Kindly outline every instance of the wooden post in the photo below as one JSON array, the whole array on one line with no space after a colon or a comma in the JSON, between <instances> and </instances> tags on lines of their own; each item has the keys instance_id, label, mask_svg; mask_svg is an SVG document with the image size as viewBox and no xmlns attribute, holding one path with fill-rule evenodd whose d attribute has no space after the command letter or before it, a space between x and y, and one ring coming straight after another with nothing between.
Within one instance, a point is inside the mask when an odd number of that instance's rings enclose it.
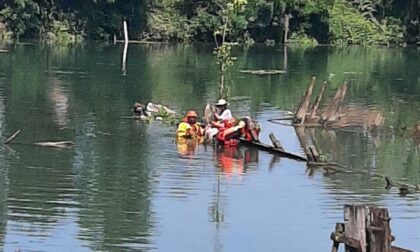
<instances>
[{"instance_id":1,"label":"wooden post","mask_svg":"<svg viewBox=\"0 0 420 252\"><path fill-rule=\"evenodd\" d=\"M317 97L313 107L312 106L312 111L310 115L310 119L312 120L316 118L316 114L318 109L324 93L326 85L326 81L324 81L324 84L323 84L319 93Z\"/></svg>"},{"instance_id":2,"label":"wooden post","mask_svg":"<svg viewBox=\"0 0 420 252\"><path fill-rule=\"evenodd\" d=\"M387 209L383 208L361 206L349 205L344 205L344 216L345 222L344 224L337 223L335 230L330 237L333 242L332 252L338 252L339 243L343 243L345 246L345 251L350 252L412 252L412 251L390 245L394 239L394 238L391 234L389 213ZM345 227L341 228L343 224Z\"/></svg>"},{"instance_id":3,"label":"wooden post","mask_svg":"<svg viewBox=\"0 0 420 252\"><path fill-rule=\"evenodd\" d=\"M346 241L345 250L347 252L366 252L366 243L367 245L366 238L366 206L345 205L344 207L345 235L345 243Z\"/></svg>"},{"instance_id":4,"label":"wooden post","mask_svg":"<svg viewBox=\"0 0 420 252\"><path fill-rule=\"evenodd\" d=\"M126 76L127 71L126 68L126 63L128 47L128 41L129 43L128 34L128 29L126 20L123 21L124 39L124 46L122 58L122 76Z\"/></svg>"},{"instance_id":5,"label":"wooden post","mask_svg":"<svg viewBox=\"0 0 420 252\"><path fill-rule=\"evenodd\" d=\"M344 230L344 224L342 223L336 223L335 232L334 231L331 235L331 239L333 240L332 252L338 252L339 247L339 243L342 242L343 242Z\"/></svg>"},{"instance_id":6,"label":"wooden post","mask_svg":"<svg viewBox=\"0 0 420 252\"><path fill-rule=\"evenodd\" d=\"M275 137L273 133L270 133L269 136L270 140L271 140L274 147L280 149L280 150L284 150L284 149L280 141Z\"/></svg>"},{"instance_id":7,"label":"wooden post","mask_svg":"<svg viewBox=\"0 0 420 252\"><path fill-rule=\"evenodd\" d=\"M300 125L304 124L305 119L307 110L308 110L309 105L311 96L312 96L313 88L315 84L316 77L314 76L313 76L304 96L295 114L294 121L295 124L300 124Z\"/></svg>"}]
</instances>

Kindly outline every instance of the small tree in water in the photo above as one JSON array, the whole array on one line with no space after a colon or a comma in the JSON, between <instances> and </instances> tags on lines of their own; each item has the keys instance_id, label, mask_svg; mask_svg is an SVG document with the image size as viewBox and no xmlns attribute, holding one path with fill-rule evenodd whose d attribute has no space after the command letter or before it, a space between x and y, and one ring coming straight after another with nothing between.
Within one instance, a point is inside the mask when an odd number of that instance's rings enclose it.
<instances>
[{"instance_id":1,"label":"small tree in water","mask_svg":"<svg viewBox=\"0 0 420 252\"><path fill-rule=\"evenodd\" d=\"M221 23L220 27L214 31L214 36L216 47L214 50L214 54L216 55L216 63L219 67L219 94L220 98L224 98L228 96L230 89L228 85L226 80L229 73L230 68L234 63L234 57L231 56L232 44L226 41L226 37L228 36L228 32L232 29L232 21L231 16L237 12L243 10L247 0L220 0L215 2L220 8L219 15ZM219 45L219 40L222 42Z\"/></svg>"}]
</instances>

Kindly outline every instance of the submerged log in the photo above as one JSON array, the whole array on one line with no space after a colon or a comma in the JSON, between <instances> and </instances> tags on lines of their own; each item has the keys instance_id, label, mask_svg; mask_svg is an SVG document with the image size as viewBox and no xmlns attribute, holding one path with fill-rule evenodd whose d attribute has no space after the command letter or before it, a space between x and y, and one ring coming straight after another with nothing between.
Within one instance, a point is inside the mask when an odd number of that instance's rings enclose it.
<instances>
[{"instance_id":1,"label":"submerged log","mask_svg":"<svg viewBox=\"0 0 420 252\"><path fill-rule=\"evenodd\" d=\"M304 124L306 115L309 105L313 90L315 83L316 78L317 77L313 76L304 96L295 114L294 119L294 123L297 124L303 125Z\"/></svg>"},{"instance_id":2,"label":"submerged log","mask_svg":"<svg viewBox=\"0 0 420 252\"><path fill-rule=\"evenodd\" d=\"M74 142L70 141L59 141L57 142L41 142L33 143L33 145L35 145L45 147L67 148L70 148L74 146ZM5 145L10 144L13 139L17 137L17 135L22 131L19 129L17 131L4 141L4 143ZM15 143L17 144L30 145L32 144L24 143Z\"/></svg>"},{"instance_id":3,"label":"submerged log","mask_svg":"<svg viewBox=\"0 0 420 252\"><path fill-rule=\"evenodd\" d=\"M4 144L9 144L21 131L20 129L18 130L14 133L8 138L4 141Z\"/></svg>"},{"instance_id":4,"label":"submerged log","mask_svg":"<svg viewBox=\"0 0 420 252\"><path fill-rule=\"evenodd\" d=\"M285 151L280 149L260 142L250 141L241 138L239 139L241 143L242 144L257 148L285 157L293 159L300 161L306 161L308 160L304 157L298 154L290 152Z\"/></svg>"}]
</instances>

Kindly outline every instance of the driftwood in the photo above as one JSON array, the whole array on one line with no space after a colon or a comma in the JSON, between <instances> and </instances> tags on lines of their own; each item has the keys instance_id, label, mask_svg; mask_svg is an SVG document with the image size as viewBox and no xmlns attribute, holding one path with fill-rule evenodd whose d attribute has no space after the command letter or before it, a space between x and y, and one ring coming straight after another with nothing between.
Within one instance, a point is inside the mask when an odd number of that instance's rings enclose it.
<instances>
[{"instance_id":1,"label":"driftwood","mask_svg":"<svg viewBox=\"0 0 420 252\"><path fill-rule=\"evenodd\" d=\"M6 53L10 51L4 49L0 49L0 53Z\"/></svg>"},{"instance_id":2,"label":"driftwood","mask_svg":"<svg viewBox=\"0 0 420 252\"><path fill-rule=\"evenodd\" d=\"M4 144L9 144L21 131L20 129L18 130L14 133L8 138L4 141Z\"/></svg>"},{"instance_id":3,"label":"driftwood","mask_svg":"<svg viewBox=\"0 0 420 252\"><path fill-rule=\"evenodd\" d=\"M284 70L240 70L240 73L248 74L261 75L270 75L281 74L285 74L288 72Z\"/></svg>"},{"instance_id":4,"label":"driftwood","mask_svg":"<svg viewBox=\"0 0 420 252\"><path fill-rule=\"evenodd\" d=\"M70 141L59 141L57 142L37 142L32 144L35 145L45 147L67 148L75 147L74 146L74 142ZM21 131L22 130L18 130L14 133L4 141L4 145L11 144L11 141L14 140ZM18 143L21 144L26 144L24 143Z\"/></svg>"},{"instance_id":5,"label":"driftwood","mask_svg":"<svg viewBox=\"0 0 420 252\"><path fill-rule=\"evenodd\" d=\"M304 124L307 111L309 106L310 100L313 90L315 83L316 78L317 77L313 76L304 96L295 114L294 121L295 124L300 124L300 125Z\"/></svg>"},{"instance_id":6,"label":"driftwood","mask_svg":"<svg viewBox=\"0 0 420 252\"><path fill-rule=\"evenodd\" d=\"M340 242L344 244L346 252L412 252L412 251L393 246L392 245L394 238L391 233L390 222L390 217L387 209L385 208L369 207L361 205L344 205L344 223L337 223L335 227L335 231L331 233L330 237L333 242L332 252L338 252Z\"/></svg>"},{"instance_id":7,"label":"driftwood","mask_svg":"<svg viewBox=\"0 0 420 252\"><path fill-rule=\"evenodd\" d=\"M307 165L309 170L322 169L325 171L332 172L350 173L363 174L368 175L380 179L384 179L385 183L385 190L389 190L394 187L398 188L400 195L404 196L410 193L420 192L420 185L414 185L399 181L392 179L386 175L376 174L371 174L369 171L357 169L348 169L348 167L339 164L335 162L323 162L311 161L311 157L309 155Z\"/></svg>"}]
</instances>

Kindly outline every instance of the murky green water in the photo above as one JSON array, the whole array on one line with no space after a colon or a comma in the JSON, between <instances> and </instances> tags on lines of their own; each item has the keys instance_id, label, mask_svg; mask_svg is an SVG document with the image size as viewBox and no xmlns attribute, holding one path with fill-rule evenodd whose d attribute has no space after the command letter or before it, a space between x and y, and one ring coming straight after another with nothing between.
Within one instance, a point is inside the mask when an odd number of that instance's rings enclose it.
<instances>
[{"instance_id":1,"label":"murky green water","mask_svg":"<svg viewBox=\"0 0 420 252\"><path fill-rule=\"evenodd\" d=\"M420 117L420 53L418 49L352 48L341 49L322 47L305 51L258 47L246 52L236 51L238 58L232 77L231 102L232 111L239 115L252 114L261 124L263 129L262 140L268 143L268 133L275 132L287 150L302 152L293 128L268 122L268 119L282 116L281 110L295 110L312 74L318 75L319 80L330 79L325 96L331 97L339 85L348 79L349 87L345 102L361 108L377 108L385 116L385 126L375 133L360 129L343 130L332 132L316 130L308 132L328 158L354 169L368 171L368 175L340 173L328 176L319 170L309 174L305 164L252 149L241 148L237 151L216 152L211 146L179 145L174 144L174 126L154 122L149 124L126 119L134 102L161 102L181 112L194 108L201 112L206 102L213 102L217 99L216 71L214 66L211 46L130 45L127 64L127 75L122 77L120 64L122 47L97 45L69 48L51 48L34 45L19 45L0 55L0 133L4 137L21 128L21 133L10 146L0 145L0 248L6 251L108 251L115 250L198 251L329 251L331 247L329 237L335 223L343 220L343 204L366 203L390 208L392 233L396 236L395 245L420 250L420 204L419 193L401 197L396 188L386 192L382 179L375 178L373 174L385 174L413 184L420 184L420 149L410 134L410 129ZM32 146L29 142L68 140L76 142L74 149L55 149ZM275 76L255 76L238 73L240 69L285 69L287 74Z\"/></svg>"}]
</instances>

